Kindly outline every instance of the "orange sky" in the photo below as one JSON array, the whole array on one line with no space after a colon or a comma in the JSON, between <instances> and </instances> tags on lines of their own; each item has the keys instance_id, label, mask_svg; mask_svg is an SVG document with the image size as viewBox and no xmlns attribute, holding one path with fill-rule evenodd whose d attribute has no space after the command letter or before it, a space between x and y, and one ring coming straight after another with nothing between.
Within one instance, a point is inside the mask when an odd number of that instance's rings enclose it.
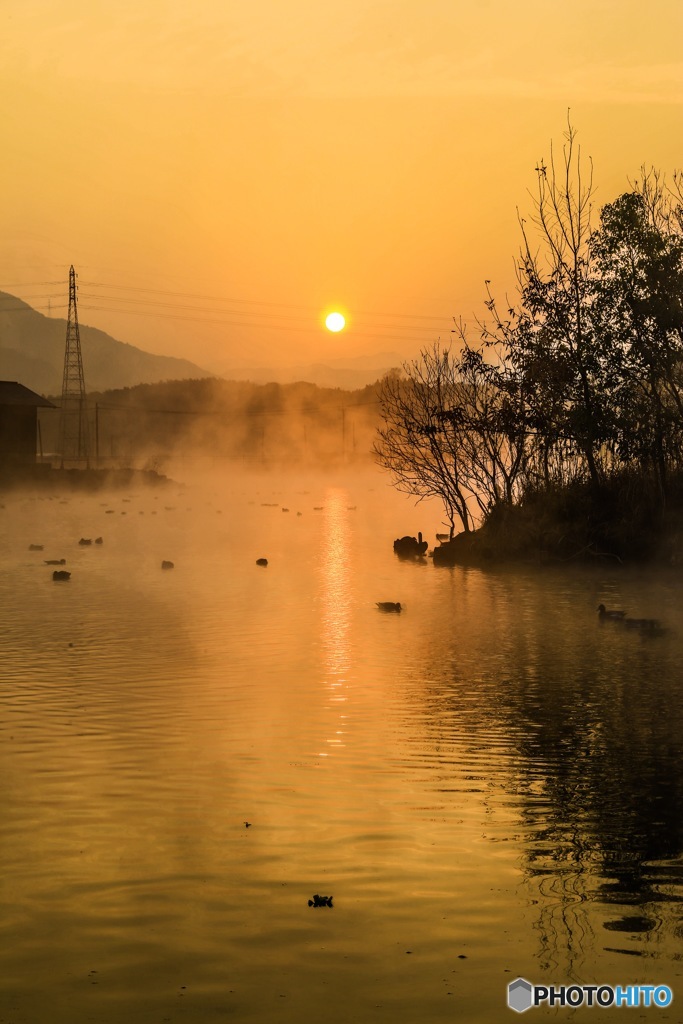
<instances>
[{"instance_id":1,"label":"orange sky","mask_svg":"<svg viewBox=\"0 0 683 1024\"><path fill-rule=\"evenodd\" d=\"M274 366L387 351L410 357L423 345L449 334L451 317L472 318L481 313L486 277L499 297L514 284L513 260L519 245L516 206L528 212L536 162L563 138L568 107L584 153L593 156L598 205L623 192L644 162L668 172L683 165L683 5L677 0L576 0L569 2L482 0L466 5L459 0L199 0L191 4L171 0L3 0L0 18L0 119L4 154L0 164L0 287L53 314L65 316L69 264L79 272L79 319L150 351L184 356L214 371L235 365ZM334 337L321 324L333 306L348 313L349 329Z\"/></svg>"}]
</instances>

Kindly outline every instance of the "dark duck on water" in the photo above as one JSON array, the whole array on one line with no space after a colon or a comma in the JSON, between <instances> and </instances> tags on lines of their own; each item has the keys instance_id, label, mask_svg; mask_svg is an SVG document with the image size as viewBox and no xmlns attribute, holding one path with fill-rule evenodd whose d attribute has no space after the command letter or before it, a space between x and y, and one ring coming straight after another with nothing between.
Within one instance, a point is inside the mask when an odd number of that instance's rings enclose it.
<instances>
[{"instance_id":1,"label":"dark duck on water","mask_svg":"<svg viewBox=\"0 0 683 1024\"><path fill-rule=\"evenodd\" d=\"M333 897L317 894L315 894L312 899L308 899L308 906L316 908L323 907L333 907Z\"/></svg>"},{"instance_id":2,"label":"dark duck on water","mask_svg":"<svg viewBox=\"0 0 683 1024\"><path fill-rule=\"evenodd\" d=\"M600 620L606 620L623 622L626 615L626 612L622 610L608 610L603 603L598 606L598 612Z\"/></svg>"},{"instance_id":3,"label":"dark duck on water","mask_svg":"<svg viewBox=\"0 0 683 1024\"><path fill-rule=\"evenodd\" d=\"M427 553L428 543L422 539L422 534L420 531L417 538L410 536L406 536L396 539L393 545L394 551L400 558L409 558L422 557Z\"/></svg>"}]
</instances>

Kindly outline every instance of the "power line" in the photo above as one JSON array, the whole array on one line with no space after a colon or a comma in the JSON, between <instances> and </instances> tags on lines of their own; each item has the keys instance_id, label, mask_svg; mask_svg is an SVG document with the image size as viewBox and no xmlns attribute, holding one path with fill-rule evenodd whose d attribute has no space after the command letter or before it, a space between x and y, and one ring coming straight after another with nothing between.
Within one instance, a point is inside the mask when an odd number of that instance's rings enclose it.
<instances>
[{"instance_id":1,"label":"power line","mask_svg":"<svg viewBox=\"0 0 683 1024\"><path fill-rule=\"evenodd\" d=\"M232 304L258 306L287 309L295 309L304 311L309 315L316 315L311 313L311 307L298 304L269 302L262 300L252 300L221 296L211 296L194 293L187 293L164 290L109 284L99 282L83 281L79 280L79 292L84 288L104 288L114 291L125 291L192 299L204 302L218 302ZM398 319L427 320L439 321L452 318L451 314L442 316L421 314L408 314L397 312L386 313L362 310L357 310L354 315L369 316L391 316Z\"/></svg>"},{"instance_id":2,"label":"power line","mask_svg":"<svg viewBox=\"0 0 683 1024\"><path fill-rule=\"evenodd\" d=\"M211 323L225 323L238 326L277 326L277 324L263 324L257 321L228 319L236 316L245 316L238 311L205 311L223 313L221 317L192 316L182 312L169 312L149 310L129 309L113 306L103 306L89 302L87 293L81 301L81 308L92 310L118 313L126 315L137 315ZM283 329L290 329L288 324L305 324L310 323L310 318L279 316L275 314L256 314L261 318L283 322ZM389 330L414 330L417 325L399 325L387 323L383 324L368 324L372 329L383 328ZM187 307L181 306L175 307L170 304L164 307L169 310L174 309L204 313L202 307ZM359 322L354 319L354 324Z\"/></svg>"},{"instance_id":3,"label":"power line","mask_svg":"<svg viewBox=\"0 0 683 1024\"><path fill-rule=\"evenodd\" d=\"M78 291L81 310L99 312L234 327L284 330L319 334L320 326L308 326L320 319L320 310L299 304L281 303L123 285L98 281L82 282L79 277ZM349 330L355 337L386 340L386 332L401 332L402 341L424 342L424 334L416 335L423 330L433 336L434 327L441 324L444 329L454 321L453 315L418 314L356 310L350 319ZM31 298L47 303L51 313L54 299L59 299L62 295L42 294ZM27 288L57 285L61 282L32 282ZM479 323L476 317L459 317L458 321L464 323ZM0 310L7 312L25 311L20 308L14 309L0 306ZM198 304L166 300L190 299ZM208 304L224 304L225 308L211 308ZM57 303L54 308L63 309L63 303ZM5 284L0 288L19 287ZM416 332L409 336L403 335L407 331ZM360 318L371 318L369 323ZM123 292L119 296L110 292ZM148 298L144 296L157 296L161 298Z\"/></svg>"},{"instance_id":4,"label":"power line","mask_svg":"<svg viewBox=\"0 0 683 1024\"><path fill-rule=\"evenodd\" d=\"M215 326L254 328L261 330L294 331L298 334L318 335L321 331L318 327L305 326L306 322L299 318L274 316L269 319L285 321L280 323L238 319L232 318L239 313L226 313L226 316L196 316L159 310L129 309L113 306L105 306L86 301L79 302L81 312L103 312L126 316L134 316L210 325ZM419 325L368 324L366 329L360 324L360 330L354 327L353 336L362 339L386 340L386 332L413 331ZM36 311L47 310L51 313L66 310L66 303L53 303L49 296L44 298L48 305L36 306L25 305L21 306L0 305L0 313L28 313ZM420 343L424 340L425 335L406 335L402 334L401 340ZM169 305L168 309L175 308Z\"/></svg>"},{"instance_id":5,"label":"power line","mask_svg":"<svg viewBox=\"0 0 683 1024\"><path fill-rule=\"evenodd\" d=\"M110 307L92 305L87 303L81 303L81 310L92 311L166 319L211 325L232 326L284 331L319 335L319 329L312 327L299 327L295 328L282 324L250 322L229 319L187 316L168 313L139 310L122 310ZM373 339L386 340L386 334L370 333L363 331L354 331L354 337ZM400 340L420 342L424 340L424 335L420 337L403 336ZM398 329L388 325L385 329L389 331ZM373 325L377 328L384 325Z\"/></svg>"},{"instance_id":6,"label":"power line","mask_svg":"<svg viewBox=\"0 0 683 1024\"><path fill-rule=\"evenodd\" d=\"M64 280L59 280L57 281L33 282L27 287L50 287L54 286L63 288L64 284ZM19 283L4 283L1 290L8 288L22 288L26 287L26 282L21 282Z\"/></svg>"}]
</instances>

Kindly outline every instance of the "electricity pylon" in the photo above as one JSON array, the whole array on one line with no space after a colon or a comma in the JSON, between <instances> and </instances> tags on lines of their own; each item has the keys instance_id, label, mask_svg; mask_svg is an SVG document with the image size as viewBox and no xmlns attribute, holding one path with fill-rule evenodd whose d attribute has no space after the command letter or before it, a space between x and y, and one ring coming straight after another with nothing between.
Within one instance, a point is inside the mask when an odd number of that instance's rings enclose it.
<instances>
[{"instance_id":1,"label":"electricity pylon","mask_svg":"<svg viewBox=\"0 0 683 1024\"><path fill-rule=\"evenodd\" d=\"M63 380L60 425L60 451L62 468L66 461L81 461L89 465L89 436L85 388L77 310L75 267L71 266L69 276L69 302Z\"/></svg>"}]
</instances>

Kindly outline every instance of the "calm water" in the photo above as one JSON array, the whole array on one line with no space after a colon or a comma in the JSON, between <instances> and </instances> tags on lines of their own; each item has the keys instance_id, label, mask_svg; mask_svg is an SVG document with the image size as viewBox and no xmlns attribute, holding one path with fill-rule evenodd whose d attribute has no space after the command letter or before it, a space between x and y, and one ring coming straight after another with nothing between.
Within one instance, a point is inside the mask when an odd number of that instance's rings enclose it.
<instances>
[{"instance_id":1,"label":"calm water","mask_svg":"<svg viewBox=\"0 0 683 1024\"><path fill-rule=\"evenodd\" d=\"M438 508L414 505L388 488L384 477L233 477L226 473L209 484L92 496L4 496L1 510L0 843L0 1023L5 1024L155 1024L159 1022L423 1022L508 1020L506 985L519 974L536 983L669 983L676 994L671 1009L648 1011L662 1020L680 1020L683 874L683 574L672 569L662 575L604 565L589 569L481 571L399 562L392 553L393 537L422 530L432 545L441 526ZM666 622L667 635L647 638L596 620L599 601ZM534 1011L540 1017L623 1019L620 1011ZM55 584L43 559L66 557L70 583ZM382 614L374 605L384 599L404 603L402 615ZM334 908L308 908L314 893L334 895ZM104 544L80 548L78 538L101 536Z\"/></svg>"}]
</instances>

